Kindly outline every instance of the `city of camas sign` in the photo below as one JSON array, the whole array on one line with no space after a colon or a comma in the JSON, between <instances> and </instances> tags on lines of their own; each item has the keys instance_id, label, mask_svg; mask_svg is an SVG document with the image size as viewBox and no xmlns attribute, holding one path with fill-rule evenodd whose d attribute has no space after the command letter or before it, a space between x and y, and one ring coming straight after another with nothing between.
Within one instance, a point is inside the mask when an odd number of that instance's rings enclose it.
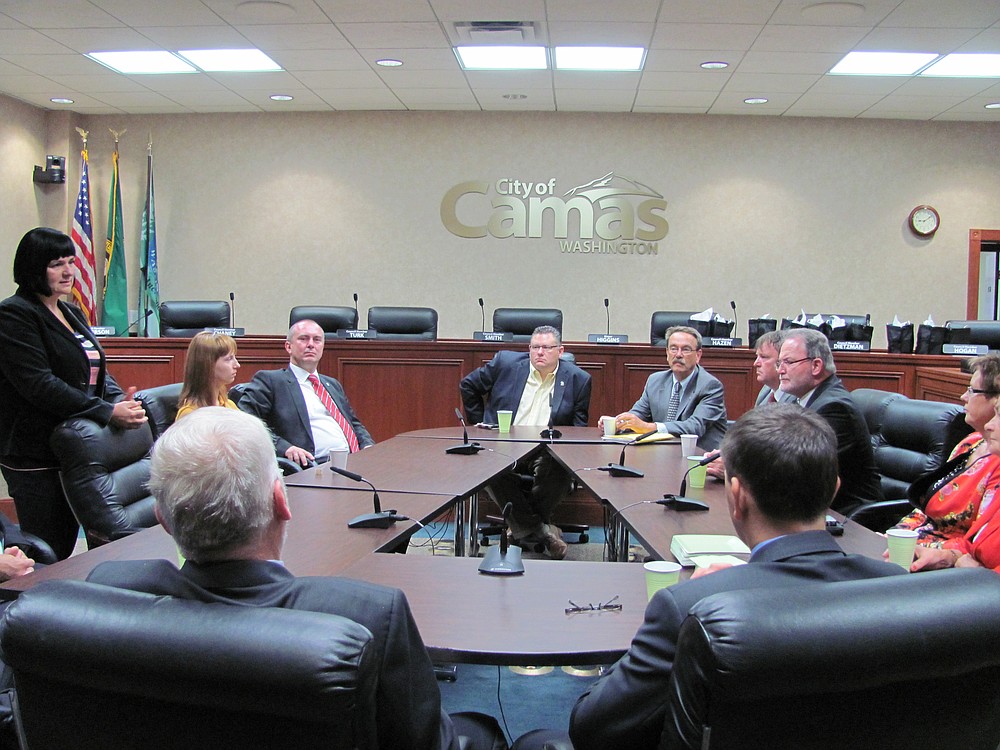
<instances>
[{"instance_id":1,"label":"city of camas sign","mask_svg":"<svg viewBox=\"0 0 1000 750\"><path fill-rule=\"evenodd\" d=\"M441 221L447 230L458 237L476 239L492 236L499 239L518 238L542 239L545 226L551 226L552 238L558 241L562 253L626 255L658 255L659 242L668 233L668 224L663 214L667 204L662 195L642 183L612 173L556 196L556 179L537 182L501 178L492 183L485 181L468 181L457 184L445 193L440 206Z\"/></svg>"}]
</instances>

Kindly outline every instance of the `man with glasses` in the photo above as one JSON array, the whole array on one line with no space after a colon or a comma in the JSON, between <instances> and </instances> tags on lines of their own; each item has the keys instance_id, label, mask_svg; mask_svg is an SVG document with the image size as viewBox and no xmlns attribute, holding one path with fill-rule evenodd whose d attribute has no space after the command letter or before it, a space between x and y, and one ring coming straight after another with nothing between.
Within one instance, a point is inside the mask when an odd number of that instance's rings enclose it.
<instances>
[{"instance_id":1,"label":"man with glasses","mask_svg":"<svg viewBox=\"0 0 1000 750\"><path fill-rule=\"evenodd\" d=\"M815 412L829 423L837 437L839 465L840 487L831 507L847 515L862 504L882 500L882 493L868 426L836 373L836 368L827 338L822 332L809 329L795 329L787 333L781 347L777 367L781 391L795 397L800 405Z\"/></svg>"},{"instance_id":2,"label":"man with glasses","mask_svg":"<svg viewBox=\"0 0 1000 750\"><path fill-rule=\"evenodd\" d=\"M692 434L699 436L699 444L707 451L716 450L720 445L728 424L722 383L699 365L702 353L702 337L696 329L685 326L675 326L666 330L668 370L652 374L648 379L641 397L628 412L616 416L616 430L643 433L655 430L675 435Z\"/></svg>"},{"instance_id":3,"label":"man with glasses","mask_svg":"<svg viewBox=\"0 0 1000 750\"><path fill-rule=\"evenodd\" d=\"M560 331L551 326L539 326L532 334L528 353L500 351L488 363L469 374L460 382L460 390L467 418L470 423L497 423L497 410L513 411L512 426L587 425L591 390L591 376L572 363L559 359L563 353ZM510 501L513 507L510 522L512 537L520 546L537 543L543 545L548 555L556 559L564 558L567 549L558 529L550 523L552 511L570 490L570 476L545 451L538 456L521 461L515 468L495 480L486 488L502 509ZM521 474L533 476L530 493L522 489Z\"/></svg>"}]
</instances>

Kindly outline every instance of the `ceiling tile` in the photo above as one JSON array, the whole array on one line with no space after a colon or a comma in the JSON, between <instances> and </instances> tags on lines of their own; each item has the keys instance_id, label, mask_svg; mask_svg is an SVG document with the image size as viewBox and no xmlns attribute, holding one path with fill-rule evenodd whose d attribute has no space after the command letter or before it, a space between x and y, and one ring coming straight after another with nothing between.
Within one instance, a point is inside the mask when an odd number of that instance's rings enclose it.
<instances>
[{"instance_id":1,"label":"ceiling tile","mask_svg":"<svg viewBox=\"0 0 1000 750\"><path fill-rule=\"evenodd\" d=\"M380 22L390 19L395 22L432 22L436 20L433 12L426 0L315 0L318 6L333 23L363 22Z\"/></svg>"},{"instance_id":2,"label":"ceiling tile","mask_svg":"<svg viewBox=\"0 0 1000 750\"><path fill-rule=\"evenodd\" d=\"M394 23L348 23L338 24L338 28L352 45L357 48L369 48L381 46L400 47L429 48L450 47L449 41L437 23Z\"/></svg>"},{"instance_id":3,"label":"ceiling tile","mask_svg":"<svg viewBox=\"0 0 1000 750\"><path fill-rule=\"evenodd\" d=\"M257 47L263 49L273 48L294 50L317 49L342 49L350 46L338 28L331 23L304 25L300 24L282 25L236 26L237 30Z\"/></svg>"},{"instance_id":4,"label":"ceiling tile","mask_svg":"<svg viewBox=\"0 0 1000 750\"><path fill-rule=\"evenodd\" d=\"M754 25L723 23L694 24L690 23L666 24L661 23L656 26L652 43L652 48L675 50L707 50L718 49L749 50L764 28L760 25Z\"/></svg>"},{"instance_id":5,"label":"ceiling tile","mask_svg":"<svg viewBox=\"0 0 1000 750\"><path fill-rule=\"evenodd\" d=\"M561 21L548 23L550 46L566 45L609 46L649 46L653 37L654 25L650 23L582 22Z\"/></svg>"}]
</instances>

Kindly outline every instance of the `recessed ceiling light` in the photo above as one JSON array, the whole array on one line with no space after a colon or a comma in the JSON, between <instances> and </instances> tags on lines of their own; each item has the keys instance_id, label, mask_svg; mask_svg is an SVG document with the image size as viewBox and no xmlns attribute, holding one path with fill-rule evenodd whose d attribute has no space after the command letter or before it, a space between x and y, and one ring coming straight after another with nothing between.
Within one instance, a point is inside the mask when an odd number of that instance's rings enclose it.
<instances>
[{"instance_id":1,"label":"recessed ceiling light","mask_svg":"<svg viewBox=\"0 0 1000 750\"><path fill-rule=\"evenodd\" d=\"M269 97L271 100L280 102L291 101L294 97L290 95L280 94L274 94Z\"/></svg>"},{"instance_id":2,"label":"recessed ceiling light","mask_svg":"<svg viewBox=\"0 0 1000 750\"><path fill-rule=\"evenodd\" d=\"M376 60L376 64L385 67L398 67L403 65L403 61L397 59L387 58Z\"/></svg>"},{"instance_id":3,"label":"recessed ceiling light","mask_svg":"<svg viewBox=\"0 0 1000 750\"><path fill-rule=\"evenodd\" d=\"M196 69L170 52L164 51L111 51L86 53L86 56L115 71L124 74L154 74L177 73L194 73Z\"/></svg>"},{"instance_id":4,"label":"recessed ceiling light","mask_svg":"<svg viewBox=\"0 0 1000 750\"><path fill-rule=\"evenodd\" d=\"M752 97L750 98L744 99L744 103L750 105L754 105L763 104L768 102L768 98L758 97Z\"/></svg>"},{"instance_id":5,"label":"recessed ceiling light","mask_svg":"<svg viewBox=\"0 0 1000 750\"><path fill-rule=\"evenodd\" d=\"M522 100L527 98L527 95L516 93L508 93L501 96L506 100Z\"/></svg>"},{"instance_id":6,"label":"recessed ceiling light","mask_svg":"<svg viewBox=\"0 0 1000 750\"><path fill-rule=\"evenodd\" d=\"M251 48L246 49L186 50L179 50L178 54L195 65L202 70L208 72L259 72L278 71L283 70L276 62L259 50Z\"/></svg>"},{"instance_id":7,"label":"recessed ceiling light","mask_svg":"<svg viewBox=\"0 0 1000 750\"><path fill-rule=\"evenodd\" d=\"M555 48L555 68L562 70L615 71L638 71L642 69L646 49L642 47L597 47L575 46L560 46Z\"/></svg>"},{"instance_id":8,"label":"recessed ceiling light","mask_svg":"<svg viewBox=\"0 0 1000 750\"><path fill-rule=\"evenodd\" d=\"M987 109L1000 109L1000 102L995 102L993 103L989 103L983 106Z\"/></svg>"},{"instance_id":9,"label":"recessed ceiling light","mask_svg":"<svg viewBox=\"0 0 1000 750\"><path fill-rule=\"evenodd\" d=\"M700 64L700 67L704 69L709 70L723 69L728 67L729 63L722 61L707 61Z\"/></svg>"},{"instance_id":10,"label":"recessed ceiling light","mask_svg":"<svg viewBox=\"0 0 1000 750\"><path fill-rule=\"evenodd\" d=\"M461 46L454 48L463 68L467 70L543 70L548 68L546 48L541 46Z\"/></svg>"},{"instance_id":11,"label":"recessed ceiling light","mask_svg":"<svg viewBox=\"0 0 1000 750\"><path fill-rule=\"evenodd\" d=\"M926 76L971 77L1000 77L1000 54L949 54L922 71L919 75Z\"/></svg>"},{"instance_id":12,"label":"recessed ceiling light","mask_svg":"<svg viewBox=\"0 0 1000 750\"><path fill-rule=\"evenodd\" d=\"M50 102L57 104L70 104L74 103L74 99L59 97L50 98Z\"/></svg>"},{"instance_id":13,"label":"recessed ceiling light","mask_svg":"<svg viewBox=\"0 0 1000 750\"><path fill-rule=\"evenodd\" d=\"M939 55L935 53L862 52L850 52L830 70L830 74L839 75L912 75L936 59Z\"/></svg>"}]
</instances>

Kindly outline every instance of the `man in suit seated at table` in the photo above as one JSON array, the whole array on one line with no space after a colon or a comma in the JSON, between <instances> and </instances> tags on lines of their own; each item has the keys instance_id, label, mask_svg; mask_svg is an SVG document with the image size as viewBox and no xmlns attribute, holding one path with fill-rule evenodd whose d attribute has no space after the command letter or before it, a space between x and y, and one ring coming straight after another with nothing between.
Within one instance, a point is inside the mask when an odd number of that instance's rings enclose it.
<instances>
[{"instance_id":1,"label":"man in suit seated at table","mask_svg":"<svg viewBox=\"0 0 1000 750\"><path fill-rule=\"evenodd\" d=\"M344 451L354 452L374 444L374 440L351 407L342 385L334 378L316 373L324 348L324 331L314 320L300 320L289 329L285 347L291 358L288 369L256 372L238 403L240 409L263 420L275 435L275 448L277 455L285 457L304 467L316 461L323 462L329 459L331 452Z\"/></svg>"},{"instance_id":2,"label":"man in suit seated at table","mask_svg":"<svg viewBox=\"0 0 1000 750\"><path fill-rule=\"evenodd\" d=\"M416 748L458 750L460 734L474 739L473 747L490 748L499 728L491 717L461 714L454 720L442 711L434 671L403 593L397 589L335 577L295 577L280 561L290 511L284 484L276 465L271 438L263 422L244 413L221 407L204 407L174 425L154 444L149 487L155 498L157 518L174 539L185 561L180 569L165 559L105 562L94 569L87 580L121 588L212 603L285 608L340 615L360 623L372 633L378 673L375 703L378 748Z\"/></svg>"},{"instance_id":3,"label":"man in suit seated at table","mask_svg":"<svg viewBox=\"0 0 1000 750\"><path fill-rule=\"evenodd\" d=\"M513 411L512 424L544 427L549 424L587 426L592 377L573 363L559 359L564 352L560 332L552 326L541 326L535 329L530 340L528 353L500 351L488 363L469 374L459 384L467 419L472 423L497 423L497 410ZM502 509L509 501L512 505L510 525L515 544L541 543L550 557L557 559L565 557L567 547L557 527L550 523L552 511L569 493L570 476L547 452L543 451L515 465L515 469L498 477L486 488ZM530 495L522 489L520 477L522 473L533 475Z\"/></svg>"},{"instance_id":4,"label":"man in suit seated at table","mask_svg":"<svg viewBox=\"0 0 1000 750\"><path fill-rule=\"evenodd\" d=\"M665 332L667 357L669 369L650 375L640 398L629 411L616 415L616 430L646 433L654 430L674 435L693 434L699 437L698 444L708 451L718 448L726 431L728 424L722 383L699 365L702 353L702 336L696 329L685 326L673 326Z\"/></svg>"},{"instance_id":5,"label":"man in suit seated at table","mask_svg":"<svg viewBox=\"0 0 1000 750\"><path fill-rule=\"evenodd\" d=\"M638 750L657 748L666 716L666 701L679 630L690 608L703 598L722 591L807 585L901 574L903 569L880 560L844 553L825 529L825 514L838 486L837 439L826 421L794 404L777 404L772 407L748 411L728 432L721 449L726 463L725 494L735 532L752 550L748 564L729 567L716 565L696 573L690 580L657 592L647 606L644 621L625 656L580 697L571 715L569 732L576 750L619 748ZM535 746L525 740L524 747Z\"/></svg>"},{"instance_id":6,"label":"man in suit seated at table","mask_svg":"<svg viewBox=\"0 0 1000 750\"><path fill-rule=\"evenodd\" d=\"M847 514L863 504L882 500L881 485L867 424L863 416L855 406L848 392L836 374L836 368L827 337L819 331L808 329L794 329L786 332L777 362L781 390L795 397L800 405L818 414L831 425L837 437L841 486L832 504L834 510Z\"/></svg>"}]
</instances>

